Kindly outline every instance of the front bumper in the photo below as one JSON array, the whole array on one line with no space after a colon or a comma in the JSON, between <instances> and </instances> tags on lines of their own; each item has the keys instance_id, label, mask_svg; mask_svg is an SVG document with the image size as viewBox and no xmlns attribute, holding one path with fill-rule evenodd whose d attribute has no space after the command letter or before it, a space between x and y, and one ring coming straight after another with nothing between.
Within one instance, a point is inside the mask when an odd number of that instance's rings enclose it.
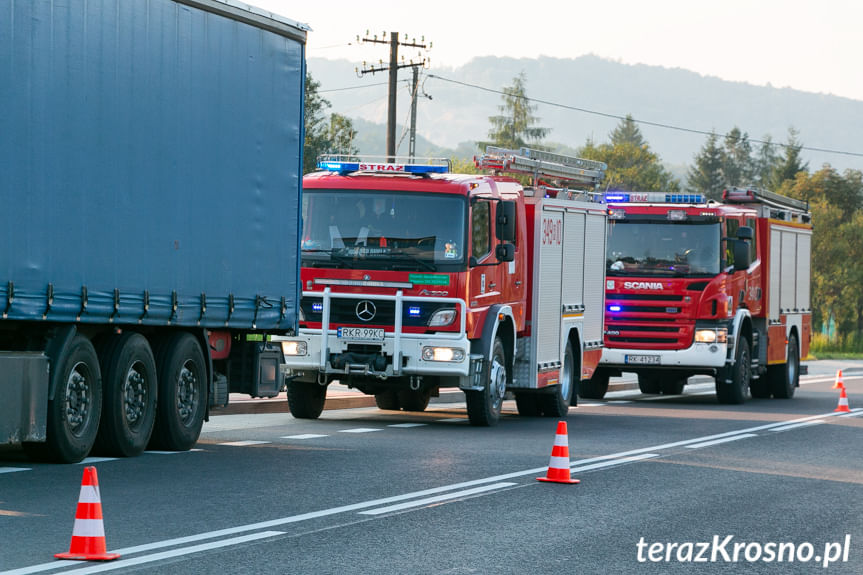
<instances>
[{"instance_id":1,"label":"front bumper","mask_svg":"<svg viewBox=\"0 0 863 575\"><path fill-rule=\"evenodd\" d=\"M720 368L725 365L728 352L728 343L693 343L689 348L678 350L627 349L604 347L599 364L603 367L614 367L624 371L645 368L658 368L665 367L698 369L711 368Z\"/></svg>"}]
</instances>

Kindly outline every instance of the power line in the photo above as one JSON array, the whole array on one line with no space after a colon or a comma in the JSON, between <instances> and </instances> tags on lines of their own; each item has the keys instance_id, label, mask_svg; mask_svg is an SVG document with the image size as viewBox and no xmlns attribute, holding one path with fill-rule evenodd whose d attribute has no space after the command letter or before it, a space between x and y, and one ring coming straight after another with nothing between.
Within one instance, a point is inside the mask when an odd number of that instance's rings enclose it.
<instances>
[{"instance_id":1,"label":"power line","mask_svg":"<svg viewBox=\"0 0 863 575\"><path fill-rule=\"evenodd\" d=\"M795 146L777 142L754 139L747 139L752 143L817 152L844 155L856 157L863 157L863 153L806 146ZM550 106L618 120L625 120L626 116L617 115L565 104L524 96L525 100ZM694 134L710 136L717 133L682 127L669 124L631 118L634 122L644 125ZM503 95L508 95L503 91L444 77L434 74L427 74L427 77L492 93Z\"/></svg>"},{"instance_id":2,"label":"power line","mask_svg":"<svg viewBox=\"0 0 863 575\"><path fill-rule=\"evenodd\" d=\"M339 88L330 89L324 90L318 90L318 93L324 93L344 91L364 88L376 86L387 85L389 82L378 82L380 83L375 83L363 85L358 85Z\"/></svg>"}]
</instances>

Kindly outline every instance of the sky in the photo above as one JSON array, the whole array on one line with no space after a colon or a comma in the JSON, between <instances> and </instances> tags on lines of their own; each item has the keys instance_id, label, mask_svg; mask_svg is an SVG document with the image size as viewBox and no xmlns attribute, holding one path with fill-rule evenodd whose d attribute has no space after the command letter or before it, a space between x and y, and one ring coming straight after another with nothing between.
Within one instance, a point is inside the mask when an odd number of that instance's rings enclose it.
<instances>
[{"instance_id":1,"label":"sky","mask_svg":"<svg viewBox=\"0 0 863 575\"><path fill-rule=\"evenodd\" d=\"M388 38L392 30L417 43L431 42L431 50L399 49L405 59L429 58L431 69L461 66L474 57L484 56L576 58L587 53L625 63L681 68L726 80L840 96L863 101L863 0L649 0L547 1L432 0L428 2L319 0L298 2L283 0L250 0L245 2L309 26L307 58L347 59L358 64L388 61L388 47L356 41L358 37Z\"/></svg>"}]
</instances>

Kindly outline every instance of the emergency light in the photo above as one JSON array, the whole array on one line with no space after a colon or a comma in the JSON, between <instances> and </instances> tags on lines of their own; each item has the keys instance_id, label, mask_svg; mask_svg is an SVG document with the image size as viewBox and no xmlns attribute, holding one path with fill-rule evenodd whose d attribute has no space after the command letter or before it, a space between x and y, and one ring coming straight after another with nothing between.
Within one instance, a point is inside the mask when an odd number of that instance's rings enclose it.
<instances>
[{"instance_id":1,"label":"emergency light","mask_svg":"<svg viewBox=\"0 0 863 575\"><path fill-rule=\"evenodd\" d=\"M686 204L700 204L705 203L705 197L701 194L667 194L659 192L607 192L604 196L605 203L663 203Z\"/></svg>"},{"instance_id":2,"label":"emergency light","mask_svg":"<svg viewBox=\"0 0 863 575\"><path fill-rule=\"evenodd\" d=\"M430 163L401 163L381 161L382 162L359 160L354 159L348 160L338 159L330 157L322 157L317 164L318 169L326 171L343 173L362 172L397 174L401 173L412 174L449 173L449 160L430 160Z\"/></svg>"}]
</instances>

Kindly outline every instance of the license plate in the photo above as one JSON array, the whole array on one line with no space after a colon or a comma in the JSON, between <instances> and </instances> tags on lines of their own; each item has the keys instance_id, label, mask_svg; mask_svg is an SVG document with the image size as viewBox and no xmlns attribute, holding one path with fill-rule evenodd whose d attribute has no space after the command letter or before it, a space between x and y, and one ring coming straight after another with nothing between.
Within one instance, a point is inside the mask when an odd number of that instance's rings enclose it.
<instances>
[{"instance_id":1,"label":"license plate","mask_svg":"<svg viewBox=\"0 0 863 575\"><path fill-rule=\"evenodd\" d=\"M660 355L625 355L625 364L650 365L660 365Z\"/></svg>"},{"instance_id":2,"label":"license plate","mask_svg":"<svg viewBox=\"0 0 863 575\"><path fill-rule=\"evenodd\" d=\"M344 339L378 341L384 341L385 330L382 328L346 327L339 327L337 330L337 337Z\"/></svg>"}]
</instances>

